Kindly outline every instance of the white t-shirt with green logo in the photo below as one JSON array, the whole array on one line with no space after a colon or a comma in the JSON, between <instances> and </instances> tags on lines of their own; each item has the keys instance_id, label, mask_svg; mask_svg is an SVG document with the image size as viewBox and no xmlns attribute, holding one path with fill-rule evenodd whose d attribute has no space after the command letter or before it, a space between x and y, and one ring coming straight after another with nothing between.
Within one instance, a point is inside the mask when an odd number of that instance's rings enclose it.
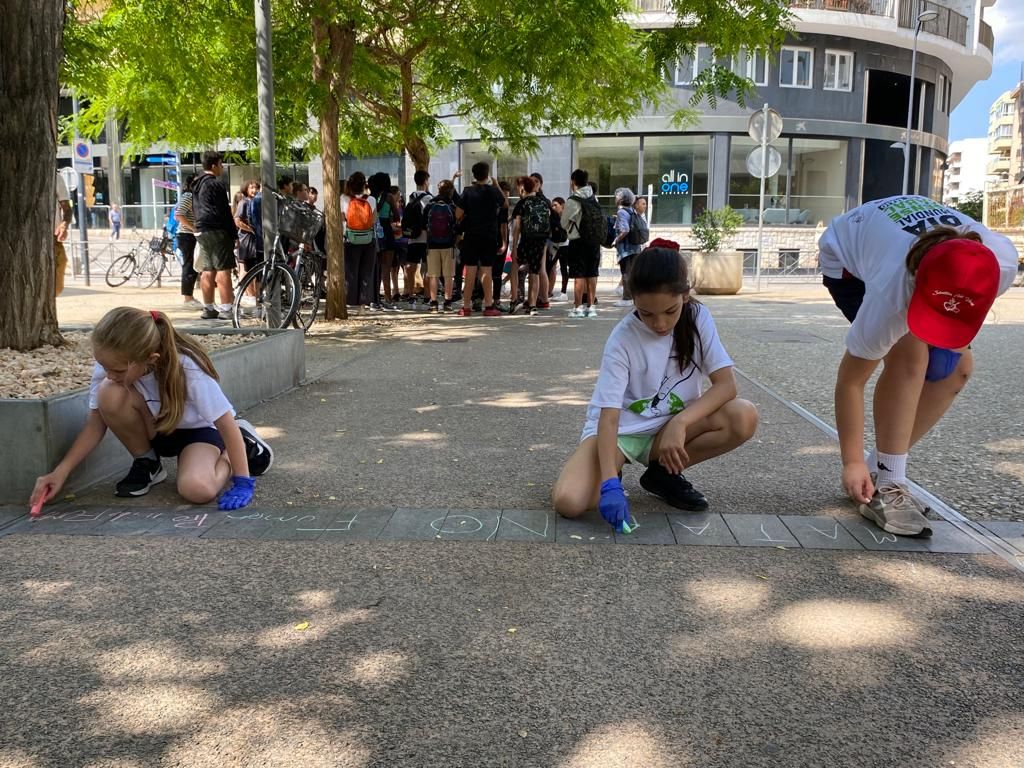
<instances>
[{"instance_id":1,"label":"white t-shirt with green logo","mask_svg":"<svg viewBox=\"0 0 1024 768\"><path fill-rule=\"evenodd\" d=\"M922 196L896 196L867 203L833 219L819 240L819 263L824 276L841 279L844 270L865 283L864 300L846 337L847 348L852 356L869 360L881 360L897 341L908 332L907 313L914 286L914 279L906 269L906 257L915 240L922 234L938 226L950 226L965 232L977 232L985 245L993 251L1000 265L1000 295L1010 287L1017 272L1018 254L1010 239L991 231L965 214Z\"/></svg>"},{"instance_id":2,"label":"white t-shirt with green logo","mask_svg":"<svg viewBox=\"0 0 1024 768\"><path fill-rule=\"evenodd\" d=\"M655 434L673 417L701 395L703 378L720 369L732 366L733 362L723 347L709 310L704 305L697 305L696 325L700 339L690 363L682 373L675 355L673 335L661 336L651 331L633 311L622 319L613 330L606 343L599 375L588 409L581 440L596 435L600 413L603 408L620 408L618 434Z\"/></svg>"}]
</instances>

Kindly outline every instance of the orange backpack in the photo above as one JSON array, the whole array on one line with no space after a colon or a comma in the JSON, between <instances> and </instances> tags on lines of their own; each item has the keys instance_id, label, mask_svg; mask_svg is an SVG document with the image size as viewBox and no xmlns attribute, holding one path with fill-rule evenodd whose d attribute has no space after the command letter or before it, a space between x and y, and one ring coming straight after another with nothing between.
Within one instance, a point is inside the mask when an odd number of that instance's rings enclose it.
<instances>
[{"instance_id":1,"label":"orange backpack","mask_svg":"<svg viewBox=\"0 0 1024 768\"><path fill-rule=\"evenodd\" d=\"M353 230L370 231L374 230L374 212L366 197L353 197L349 203L346 216L348 227Z\"/></svg>"}]
</instances>

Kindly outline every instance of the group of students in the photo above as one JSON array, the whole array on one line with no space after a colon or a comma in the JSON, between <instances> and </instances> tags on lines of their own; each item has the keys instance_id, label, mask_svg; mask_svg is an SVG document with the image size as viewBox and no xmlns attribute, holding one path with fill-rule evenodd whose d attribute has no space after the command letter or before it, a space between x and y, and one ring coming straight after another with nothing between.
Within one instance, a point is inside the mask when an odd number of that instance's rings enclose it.
<instances>
[{"instance_id":1,"label":"group of students","mask_svg":"<svg viewBox=\"0 0 1024 768\"><path fill-rule=\"evenodd\" d=\"M457 315L467 317L479 312L489 317L507 313L536 314L556 301L566 301L569 281L574 280L572 317L597 317L596 293L602 246L615 247L624 281L633 257L642 249L649 232L645 218L646 202L627 189L616 190L617 214L610 223L598 203L587 170L575 169L570 178L570 196L548 199L543 192L543 177L538 172L515 179L515 189L506 181L495 182L485 161L472 166L472 183L459 192L455 185L461 171L431 191L428 171L414 173L415 188L404 201L385 173L369 177L358 171L348 178L342 204L346 246L346 287L349 307L372 311L396 308L396 302L415 302L419 297L432 312L455 312L454 303L463 301ZM399 293L398 276L404 271L404 292ZM500 302L506 290L510 301L505 307ZM470 286L468 301L463 295L463 285ZM559 270L562 278L561 290L556 290ZM619 304L629 303L626 292Z\"/></svg>"},{"instance_id":2,"label":"group of students","mask_svg":"<svg viewBox=\"0 0 1024 768\"><path fill-rule=\"evenodd\" d=\"M1009 288L1017 272L1019 256L1009 240L954 210L923 197L901 196L867 203L833 220L819 242L823 283L851 325L835 384L836 416L843 465L842 484L862 515L890 533L926 537L932 533L925 509L908 491L906 471L908 451L938 422L965 385L973 369L972 343L997 296ZM579 443L560 472L551 495L556 512L575 518L594 508L616 529L628 534L635 526L621 477L626 462L646 465L639 485L672 506L687 511L706 511L710 502L683 474L694 466L735 449L753 437L759 423L756 406L738 397L733 367L708 309L692 296L688 263L674 242L658 239L631 257L625 284L634 304L609 335ZM189 502L202 504L219 496L222 510L250 504L258 475L268 470L274 453L247 422L239 420L218 386L212 362L194 342L176 332L164 314L122 307L105 315L91 336L96 360L87 425L54 471L38 479L31 500L35 506L56 495L71 472L111 429L133 456L131 472L115 487L118 495L139 496L166 477L159 457L178 457L178 492ZM465 228L461 237L468 282L480 271L486 301L492 298L490 268L499 254L499 228ZM438 205L456 208L449 216L458 222L501 209L500 192L474 169L475 182L456 202L449 182L441 185ZM875 449L864 456L865 385L880 363L884 366L874 394ZM428 275L449 277L453 248L435 248L426 234ZM351 233L370 230L357 199L369 197L356 183L347 207ZM527 201L537 190L521 182L523 205L516 215L523 234L534 226L521 220L541 213ZM540 277L534 242L514 251ZM437 209L430 203L423 211L431 218Z\"/></svg>"}]
</instances>

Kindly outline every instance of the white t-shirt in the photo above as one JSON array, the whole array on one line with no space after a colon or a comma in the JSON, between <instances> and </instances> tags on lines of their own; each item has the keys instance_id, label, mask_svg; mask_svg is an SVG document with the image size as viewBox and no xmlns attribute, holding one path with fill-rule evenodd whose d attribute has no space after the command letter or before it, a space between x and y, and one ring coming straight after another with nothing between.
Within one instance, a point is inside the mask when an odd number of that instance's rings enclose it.
<instances>
[{"instance_id":1,"label":"white t-shirt","mask_svg":"<svg viewBox=\"0 0 1024 768\"><path fill-rule=\"evenodd\" d=\"M588 409L581 440L597 434L600 411L604 408L620 408L618 434L653 434L658 432L669 420L702 395L702 379L719 369L732 366L733 362L723 347L709 310L704 305L697 305L696 323L700 338L690 365L681 374L675 354L673 335L660 336L649 329L633 311L616 325L606 343L599 375Z\"/></svg>"},{"instance_id":2,"label":"white t-shirt","mask_svg":"<svg viewBox=\"0 0 1024 768\"><path fill-rule=\"evenodd\" d=\"M181 420L176 429L192 429L206 427L214 427L214 421L227 413L235 416L235 411L221 389L219 383L207 374L186 354L181 354L180 359L186 380L186 402ZM154 417L159 413L161 404L159 386L153 373L148 373L134 382L133 387L141 393ZM97 395L100 384L106 376L106 371L99 363L95 363L89 394L89 407L94 410L98 409Z\"/></svg>"},{"instance_id":3,"label":"white t-shirt","mask_svg":"<svg viewBox=\"0 0 1024 768\"><path fill-rule=\"evenodd\" d=\"M57 171L55 182L56 204L55 220L54 229L58 227L63 220L64 216L61 207L61 202L70 202L70 194L66 182L61 174Z\"/></svg>"},{"instance_id":4,"label":"white t-shirt","mask_svg":"<svg viewBox=\"0 0 1024 768\"><path fill-rule=\"evenodd\" d=\"M915 281L905 267L907 253L918 236L937 226L949 226L979 234L984 244L993 251L1000 265L1000 295L1010 287L1017 272L1018 254L1009 239L988 229L964 214L927 198L918 196L897 196L869 202L834 219L819 240L819 262L823 275L833 278L843 278L843 270L866 283L864 301L845 339L850 355L869 360L881 360L897 341L908 332L907 313Z\"/></svg>"}]
</instances>

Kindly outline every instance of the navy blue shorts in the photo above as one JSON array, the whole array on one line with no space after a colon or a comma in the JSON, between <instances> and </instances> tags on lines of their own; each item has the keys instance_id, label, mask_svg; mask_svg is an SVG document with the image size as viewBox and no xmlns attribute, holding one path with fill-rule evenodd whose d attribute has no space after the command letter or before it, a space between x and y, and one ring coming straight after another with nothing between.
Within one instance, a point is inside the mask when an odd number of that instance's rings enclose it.
<instances>
[{"instance_id":1,"label":"navy blue shorts","mask_svg":"<svg viewBox=\"0 0 1024 768\"><path fill-rule=\"evenodd\" d=\"M865 291L865 282L844 271L844 278L838 279L823 275L823 283L832 297L836 305L851 324L854 320L864 299Z\"/></svg>"},{"instance_id":2,"label":"navy blue shorts","mask_svg":"<svg viewBox=\"0 0 1024 768\"><path fill-rule=\"evenodd\" d=\"M168 435L157 433L151 441L151 446L158 456L165 457L178 457L187 445L197 443L203 443L212 445L223 451L225 447L222 437L217 429L210 427L188 429L177 429Z\"/></svg>"}]
</instances>

